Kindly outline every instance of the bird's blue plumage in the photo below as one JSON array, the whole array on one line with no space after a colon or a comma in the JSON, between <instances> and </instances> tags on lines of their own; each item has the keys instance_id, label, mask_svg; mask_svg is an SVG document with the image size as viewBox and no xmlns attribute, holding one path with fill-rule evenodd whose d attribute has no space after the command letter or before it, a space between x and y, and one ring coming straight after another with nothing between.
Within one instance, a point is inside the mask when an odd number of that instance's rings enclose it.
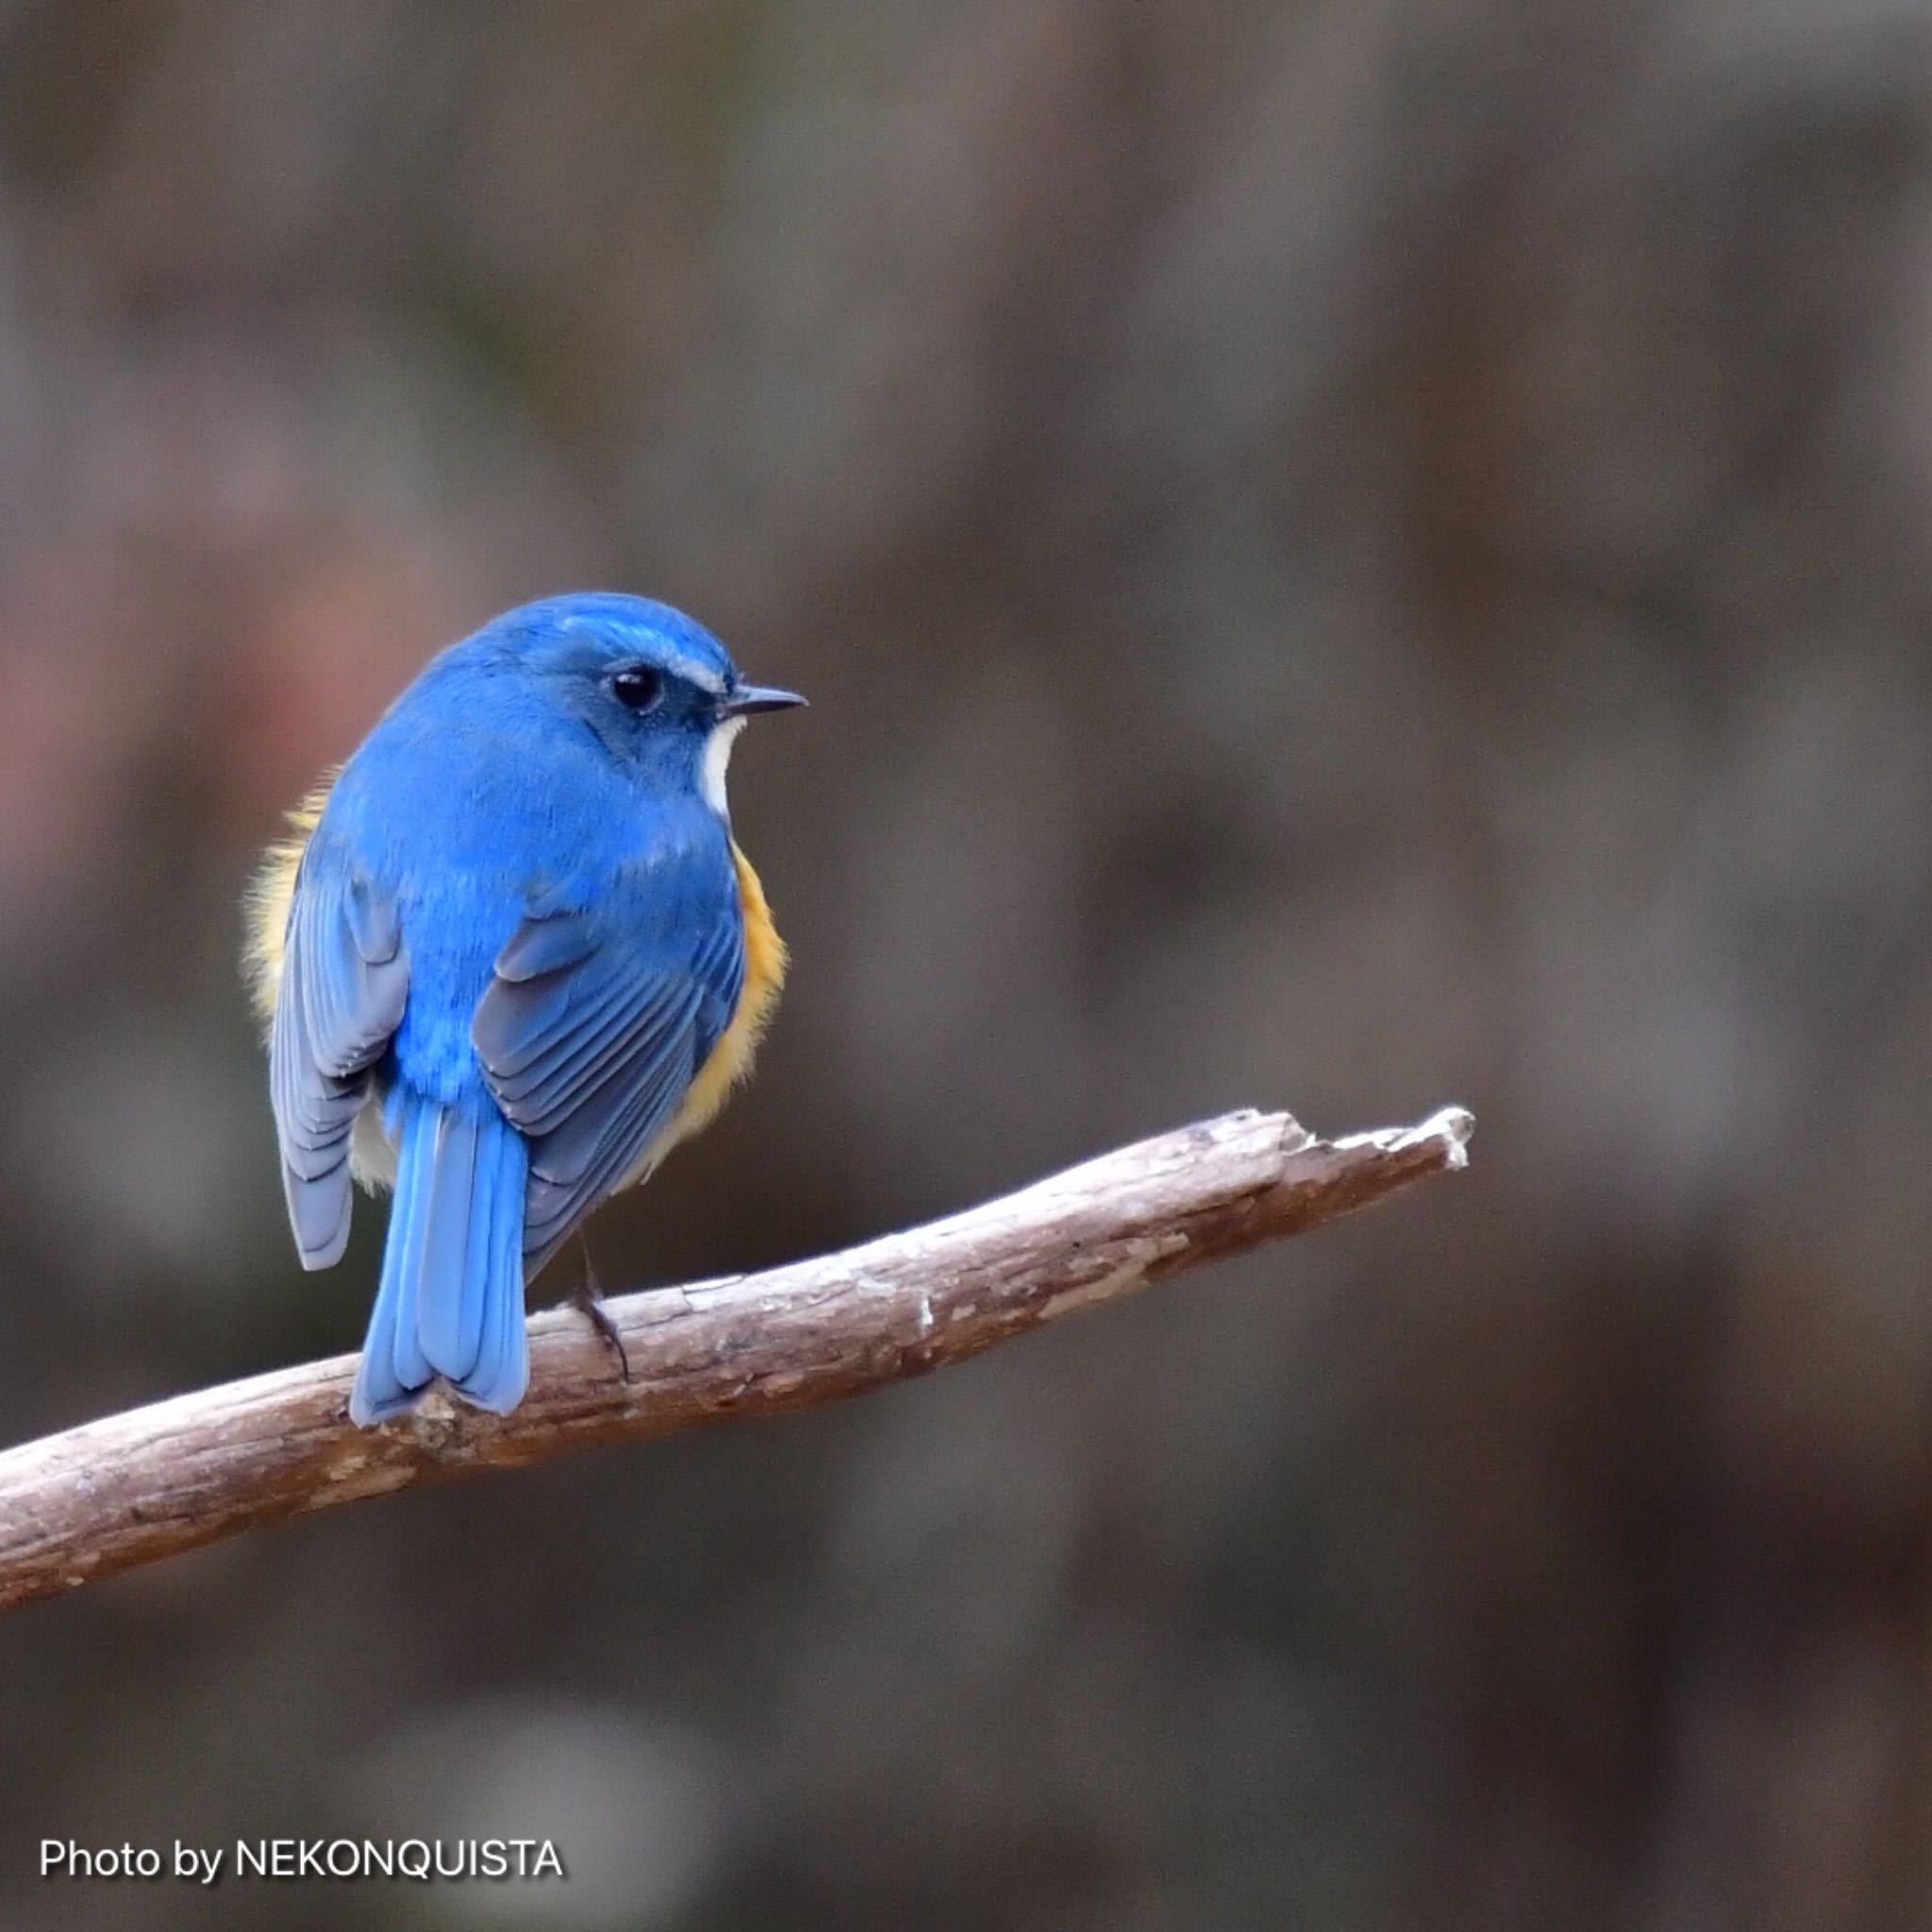
<instances>
[{"instance_id":1,"label":"bird's blue plumage","mask_svg":"<svg viewBox=\"0 0 1932 1932\"><path fill-rule=\"evenodd\" d=\"M745 711L784 697L743 688L724 650L688 617L643 600L602 594L553 599L511 612L432 660L342 769L301 858L289 912L272 1036L272 1088L291 1221L305 1264L325 1266L341 1256L350 1214L349 1157L358 1116L375 1108L395 1161L395 1196L383 1269L351 1412L365 1424L407 1407L439 1374L478 1406L507 1411L526 1387L523 1283L643 1160L669 1125L737 1009L745 971L745 928L720 782L707 777L708 762Z\"/></svg>"},{"instance_id":2,"label":"bird's blue plumage","mask_svg":"<svg viewBox=\"0 0 1932 1932\"><path fill-rule=\"evenodd\" d=\"M396 1086L391 1096L398 1144L395 1203L377 1295L353 1399L357 1420L373 1422L407 1408L439 1374L485 1408L506 1413L523 1397L529 1374L524 1339L523 1195L527 1173L527 1149L514 1129L485 1107L441 1107Z\"/></svg>"}]
</instances>

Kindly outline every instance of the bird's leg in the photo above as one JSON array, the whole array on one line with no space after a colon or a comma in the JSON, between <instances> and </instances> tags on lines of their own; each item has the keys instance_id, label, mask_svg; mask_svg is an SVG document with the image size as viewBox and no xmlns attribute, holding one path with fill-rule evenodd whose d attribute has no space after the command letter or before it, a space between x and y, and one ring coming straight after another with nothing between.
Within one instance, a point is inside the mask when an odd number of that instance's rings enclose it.
<instances>
[{"instance_id":1,"label":"bird's leg","mask_svg":"<svg viewBox=\"0 0 1932 1932\"><path fill-rule=\"evenodd\" d=\"M582 1261L581 1274L567 1295L568 1302L585 1316L608 1349L614 1353L623 1381L627 1384L631 1378L627 1354L616 1325L604 1306L586 1235L580 1229L577 1236Z\"/></svg>"}]
</instances>

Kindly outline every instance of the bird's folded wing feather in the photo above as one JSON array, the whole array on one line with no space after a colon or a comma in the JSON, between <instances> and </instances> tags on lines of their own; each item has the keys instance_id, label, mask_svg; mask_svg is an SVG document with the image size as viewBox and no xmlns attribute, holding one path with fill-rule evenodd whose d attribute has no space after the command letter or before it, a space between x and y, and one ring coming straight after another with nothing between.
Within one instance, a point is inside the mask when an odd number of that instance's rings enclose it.
<instances>
[{"instance_id":1,"label":"bird's folded wing feather","mask_svg":"<svg viewBox=\"0 0 1932 1932\"><path fill-rule=\"evenodd\" d=\"M402 1020L408 986L408 965L393 897L361 874L305 861L290 912L271 1040L271 1093L279 1141L285 1192L299 1253L306 1267L320 1268L339 1260L347 1239L351 1211L349 1141L356 1117L369 1097L371 1073Z\"/></svg>"},{"instance_id":2,"label":"bird's folded wing feather","mask_svg":"<svg viewBox=\"0 0 1932 1932\"><path fill-rule=\"evenodd\" d=\"M534 1272L566 1240L584 1217L636 1167L673 1117L736 1007L743 974L742 932L729 879L688 860L662 862L609 896L604 910L542 910L525 918L504 948L473 1021L472 1039L499 1108L531 1142L524 1249ZM648 903L652 913L644 930L607 908Z\"/></svg>"}]
</instances>

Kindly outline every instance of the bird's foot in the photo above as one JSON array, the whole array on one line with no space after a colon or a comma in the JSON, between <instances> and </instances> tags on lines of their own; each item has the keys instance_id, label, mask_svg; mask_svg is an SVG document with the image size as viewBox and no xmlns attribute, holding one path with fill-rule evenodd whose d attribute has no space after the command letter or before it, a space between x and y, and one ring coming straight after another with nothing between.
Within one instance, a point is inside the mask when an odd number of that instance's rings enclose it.
<instances>
[{"instance_id":1,"label":"bird's foot","mask_svg":"<svg viewBox=\"0 0 1932 1932\"><path fill-rule=\"evenodd\" d=\"M600 1295L600 1288L587 1243L582 1244L583 1268L580 1277L568 1293L568 1303L583 1314L605 1345L615 1357L622 1380L628 1385L631 1377L627 1353L618 1329L604 1305Z\"/></svg>"}]
</instances>

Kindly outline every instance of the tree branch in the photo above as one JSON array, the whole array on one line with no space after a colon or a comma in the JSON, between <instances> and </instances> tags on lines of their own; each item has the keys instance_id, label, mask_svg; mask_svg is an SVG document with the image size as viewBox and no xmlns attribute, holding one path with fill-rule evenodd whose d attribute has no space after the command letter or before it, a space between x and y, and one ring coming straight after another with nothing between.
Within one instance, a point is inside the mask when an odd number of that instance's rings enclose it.
<instances>
[{"instance_id":1,"label":"tree branch","mask_svg":"<svg viewBox=\"0 0 1932 1932\"><path fill-rule=\"evenodd\" d=\"M532 1391L510 1417L483 1415L434 1391L413 1413L373 1431L357 1431L344 1417L357 1358L345 1356L210 1389L87 1424L0 1453L0 1609L266 1524L457 1473L533 1463L593 1443L655 1438L710 1420L805 1408L964 1359L1010 1336L1136 1291L1155 1279L1330 1222L1423 1176L1463 1167L1472 1117L1447 1108L1418 1126L1317 1141L1286 1114L1235 1113L1118 1150L1018 1192L937 1223L766 1273L623 1296L607 1305L628 1354L633 1379L621 1381L604 1346L574 1310L548 1310L531 1320Z\"/></svg>"}]
</instances>

